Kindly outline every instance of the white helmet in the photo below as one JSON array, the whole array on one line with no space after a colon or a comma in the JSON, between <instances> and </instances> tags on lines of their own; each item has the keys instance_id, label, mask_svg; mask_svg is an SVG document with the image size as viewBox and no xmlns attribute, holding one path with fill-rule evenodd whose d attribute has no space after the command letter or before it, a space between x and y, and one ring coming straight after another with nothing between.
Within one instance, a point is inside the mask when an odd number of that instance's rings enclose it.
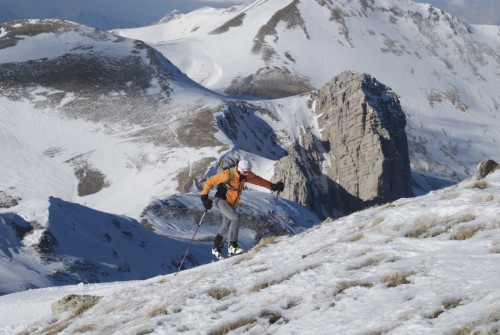
<instances>
[{"instance_id":1,"label":"white helmet","mask_svg":"<svg viewBox=\"0 0 500 335\"><path fill-rule=\"evenodd\" d=\"M252 167L251 163L249 161L245 160L240 160L238 164L238 171L248 172L251 171Z\"/></svg>"}]
</instances>

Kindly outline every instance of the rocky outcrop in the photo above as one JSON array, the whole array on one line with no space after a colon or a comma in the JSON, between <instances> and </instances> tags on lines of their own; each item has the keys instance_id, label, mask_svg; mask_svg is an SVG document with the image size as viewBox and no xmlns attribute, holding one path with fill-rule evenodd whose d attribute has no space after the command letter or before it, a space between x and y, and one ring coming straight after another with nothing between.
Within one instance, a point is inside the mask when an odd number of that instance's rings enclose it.
<instances>
[{"instance_id":1,"label":"rocky outcrop","mask_svg":"<svg viewBox=\"0 0 500 335\"><path fill-rule=\"evenodd\" d=\"M400 106L398 98L392 90L368 75L348 71L340 74L318 91L315 101L315 111L321 133L319 137L309 133L302 135L301 142L288 149L289 155L280 160L275 167L276 174L274 179L286 179L286 188L283 195L306 206L322 216L335 216L357 210L372 205L391 201L403 197L412 196L410 167L407 138L405 132L406 118Z\"/></svg>"},{"instance_id":2,"label":"rocky outcrop","mask_svg":"<svg viewBox=\"0 0 500 335\"><path fill-rule=\"evenodd\" d=\"M310 84L307 78L291 73L287 68L264 68L260 69L254 74L252 74L244 78L237 78L232 81L230 86L225 91L226 94L235 95L249 95L274 99L275 98L281 98L299 94L310 91L314 89Z\"/></svg>"},{"instance_id":3,"label":"rocky outcrop","mask_svg":"<svg viewBox=\"0 0 500 335\"><path fill-rule=\"evenodd\" d=\"M492 160L483 160L478 164L475 176L477 180L483 179L489 174L498 169L500 169L500 165L496 162Z\"/></svg>"},{"instance_id":4,"label":"rocky outcrop","mask_svg":"<svg viewBox=\"0 0 500 335\"><path fill-rule=\"evenodd\" d=\"M7 191L0 190L0 208L10 208L18 205L18 204L21 199L20 197L14 196Z\"/></svg>"},{"instance_id":5,"label":"rocky outcrop","mask_svg":"<svg viewBox=\"0 0 500 335\"><path fill-rule=\"evenodd\" d=\"M92 307L99 302L102 297L98 296L86 295L77 295L73 294L65 297L51 304L51 309L54 314L65 312L78 312L76 311L82 312Z\"/></svg>"}]
</instances>

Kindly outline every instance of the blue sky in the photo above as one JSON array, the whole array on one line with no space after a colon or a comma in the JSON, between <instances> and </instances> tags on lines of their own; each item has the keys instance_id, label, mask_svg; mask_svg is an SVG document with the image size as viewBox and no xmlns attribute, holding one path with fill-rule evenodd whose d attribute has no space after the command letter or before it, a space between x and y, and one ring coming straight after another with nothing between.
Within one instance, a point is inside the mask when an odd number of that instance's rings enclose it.
<instances>
[{"instance_id":1,"label":"blue sky","mask_svg":"<svg viewBox=\"0 0 500 335\"><path fill-rule=\"evenodd\" d=\"M221 8L244 3L251 0L42 0L0 0L0 22L24 18L62 18L105 29L135 27L148 25L175 9L185 13L189 12L201 7L206 6ZM416 1L429 3L464 20L469 23L478 24L491 24L500 25L500 0L418 0Z\"/></svg>"}]
</instances>

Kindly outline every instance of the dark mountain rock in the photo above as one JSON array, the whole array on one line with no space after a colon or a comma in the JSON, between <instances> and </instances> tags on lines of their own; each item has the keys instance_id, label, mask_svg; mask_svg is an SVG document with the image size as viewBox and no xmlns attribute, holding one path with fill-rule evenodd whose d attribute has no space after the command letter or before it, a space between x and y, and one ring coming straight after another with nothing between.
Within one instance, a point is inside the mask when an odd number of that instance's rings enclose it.
<instances>
[{"instance_id":1,"label":"dark mountain rock","mask_svg":"<svg viewBox=\"0 0 500 335\"><path fill-rule=\"evenodd\" d=\"M493 160L484 160L478 164L475 176L477 180L483 179L489 174L496 170L500 168L499 164Z\"/></svg>"},{"instance_id":2,"label":"dark mountain rock","mask_svg":"<svg viewBox=\"0 0 500 335\"><path fill-rule=\"evenodd\" d=\"M308 79L292 73L285 68L269 68L259 69L256 73L241 79L240 78L234 79L229 87L224 92L231 95L249 95L258 97L273 98L280 98L299 94L310 91L314 89L310 84Z\"/></svg>"}]
</instances>

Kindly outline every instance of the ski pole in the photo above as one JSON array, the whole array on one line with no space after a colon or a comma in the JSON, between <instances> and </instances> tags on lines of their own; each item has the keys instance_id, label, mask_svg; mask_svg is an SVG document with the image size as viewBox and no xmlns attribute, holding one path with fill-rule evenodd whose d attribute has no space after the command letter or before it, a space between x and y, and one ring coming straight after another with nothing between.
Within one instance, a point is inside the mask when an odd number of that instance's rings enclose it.
<instances>
[{"instance_id":1,"label":"ski pole","mask_svg":"<svg viewBox=\"0 0 500 335\"><path fill-rule=\"evenodd\" d=\"M177 273L180 271L186 257L193 241L200 227L205 216L207 212L207 210L205 210L205 211L199 222L192 238L188 245L188 246L185 252L179 267Z\"/></svg>"},{"instance_id":2,"label":"ski pole","mask_svg":"<svg viewBox=\"0 0 500 335\"><path fill-rule=\"evenodd\" d=\"M269 228L272 224L275 213L276 206L278 201L278 197L280 192L279 190L276 195L276 196L273 208L271 214L269 224Z\"/></svg>"}]
</instances>

